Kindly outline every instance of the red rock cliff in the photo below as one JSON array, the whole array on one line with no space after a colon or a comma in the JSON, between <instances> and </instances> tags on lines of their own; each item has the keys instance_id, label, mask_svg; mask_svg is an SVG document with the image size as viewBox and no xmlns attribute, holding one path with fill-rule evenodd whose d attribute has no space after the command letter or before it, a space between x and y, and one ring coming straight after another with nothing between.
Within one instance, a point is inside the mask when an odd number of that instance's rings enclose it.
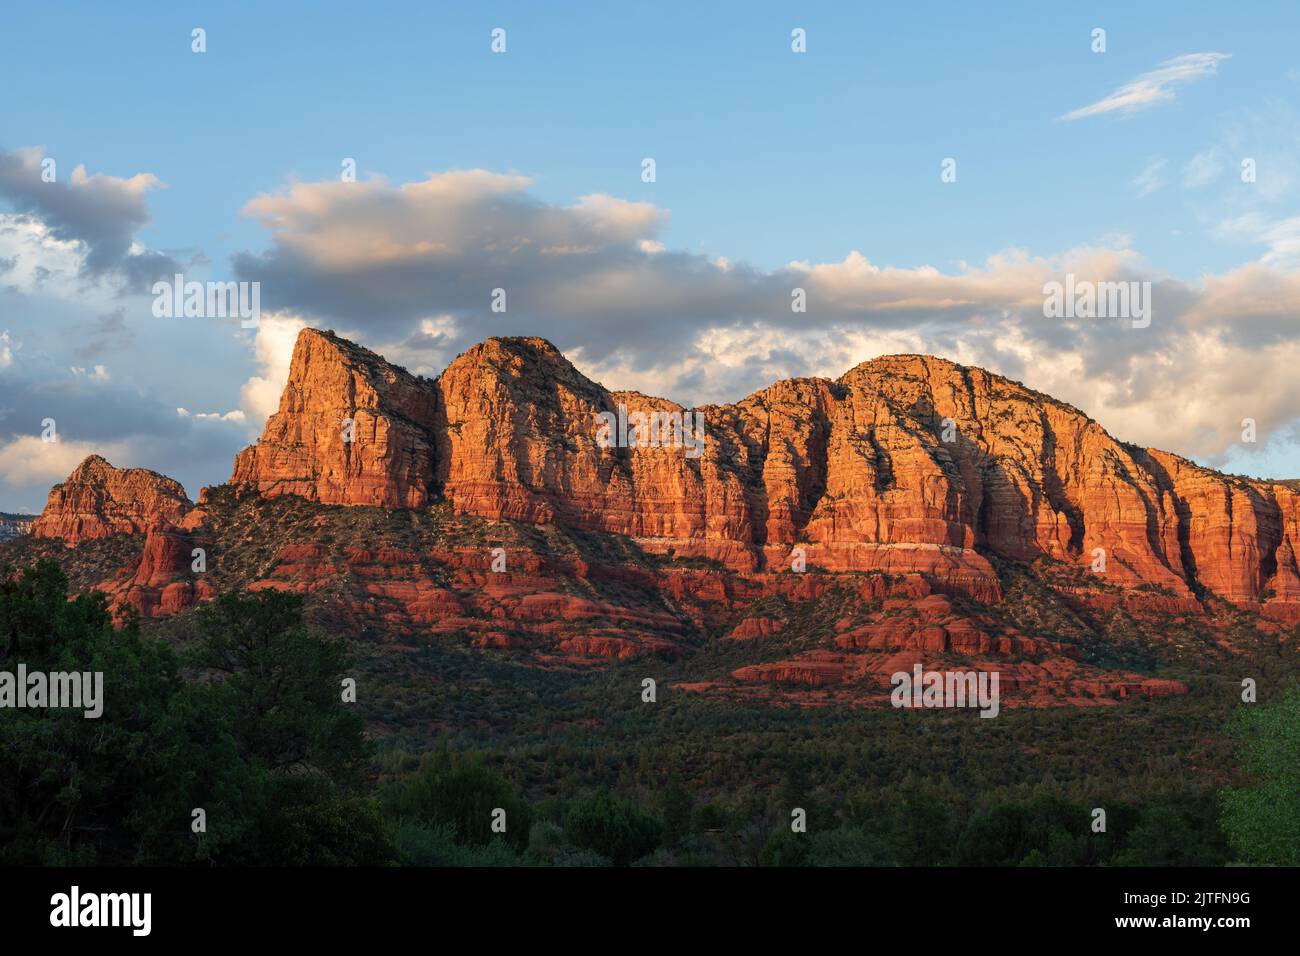
<instances>
[{"instance_id":1,"label":"red rock cliff","mask_svg":"<svg viewBox=\"0 0 1300 956\"><path fill-rule=\"evenodd\" d=\"M432 436L435 390L427 383L384 361L380 356L330 333L304 328L297 340L279 410L268 419L260 442L237 455L231 482L252 485L265 494L293 494L324 503L416 508L428 504L433 473Z\"/></svg>"},{"instance_id":2,"label":"red rock cliff","mask_svg":"<svg viewBox=\"0 0 1300 956\"><path fill-rule=\"evenodd\" d=\"M299 337L281 405L257 445L238 456L232 480L271 494L297 494L320 502L420 507L442 493L460 513L619 532L635 538L647 549L714 558L739 571L788 568L792 549L801 548L809 565L834 570L922 571L982 599L997 599L997 577L977 548L1025 562L1045 558L1088 568L1101 548L1110 583L1157 586L1185 599L1206 590L1233 601L1299 603L1300 496L1285 485L1224 476L1169 454L1124 445L1080 411L1007 379L929 356L888 356L864 363L836 380L800 379L780 382L736 404L702 407L705 444L697 458L682 447L602 447L599 413L684 413L672 402L630 392L612 392L582 376L550 343L538 338L492 338L457 358L436 381L418 379L330 333L306 330ZM353 443L343 442L340 420L356 419Z\"/></svg>"},{"instance_id":3,"label":"red rock cliff","mask_svg":"<svg viewBox=\"0 0 1300 956\"><path fill-rule=\"evenodd\" d=\"M51 488L45 509L33 525L31 533L35 538L61 538L70 546L85 540L107 537L114 534L140 534L159 521L178 522L193 506L178 482L150 470L116 468L99 455L92 455L85 459L65 481Z\"/></svg>"}]
</instances>

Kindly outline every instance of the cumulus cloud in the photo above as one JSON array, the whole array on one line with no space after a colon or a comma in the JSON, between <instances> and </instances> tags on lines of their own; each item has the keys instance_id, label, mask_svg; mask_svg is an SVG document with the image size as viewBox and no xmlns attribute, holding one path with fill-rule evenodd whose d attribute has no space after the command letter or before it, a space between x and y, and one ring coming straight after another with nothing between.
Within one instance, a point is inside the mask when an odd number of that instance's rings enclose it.
<instances>
[{"instance_id":1,"label":"cumulus cloud","mask_svg":"<svg viewBox=\"0 0 1300 956\"><path fill-rule=\"evenodd\" d=\"M111 377L107 367L101 364L98 364L89 369L79 366L72 366L70 369L74 374L80 377L88 377L95 380L104 382L109 381Z\"/></svg>"},{"instance_id":2,"label":"cumulus cloud","mask_svg":"<svg viewBox=\"0 0 1300 956\"><path fill-rule=\"evenodd\" d=\"M248 421L259 426L278 409L280 396L288 376L293 348L298 332L309 324L297 316L265 314L261 317L254 341L254 351L258 372L247 380L241 390L241 421Z\"/></svg>"},{"instance_id":3,"label":"cumulus cloud","mask_svg":"<svg viewBox=\"0 0 1300 956\"><path fill-rule=\"evenodd\" d=\"M51 483L63 480L88 454L97 453L122 466L149 467L184 481L193 496L200 485L226 477L233 453L247 441L248 425L242 412L182 417L134 376L116 377L106 365L60 365L58 356L41 349L33 350L7 333L3 339L10 358L0 366L0 483L5 495L4 510L39 510ZM42 440L48 420L53 420L54 442Z\"/></svg>"},{"instance_id":4,"label":"cumulus cloud","mask_svg":"<svg viewBox=\"0 0 1300 956\"><path fill-rule=\"evenodd\" d=\"M508 314L544 311L556 314L585 300L589 308L617 304L626 312L637 285L656 286L650 257L638 247L641 240L651 239L668 214L649 204L589 194L568 207L542 203L529 196L527 177L474 170L436 174L423 181L395 186L378 179L362 183L325 182L295 185L284 194L254 198L244 210L271 231L271 248L264 253L238 255L233 263L240 279L262 282L263 308L305 312L344 325L359 321L374 332L382 326L390 341L406 337L414 323L444 310L460 317L488 313L494 288L506 289Z\"/></svg>"},{"instance_id":5,"label":"cumulus cloud","mask_svg":"<svg viewBox=\"0 0 1300 956\"><path fill-rule=\"evenodd\" d=\"M85 284L82 280L85 252L81 242L57 239L42 221L24 215L0 212L0 258L5 264L3 290L12 294L35 294L74 298L80 294Z\"/></svg>"},{"instance_id":6,"label":"cumulus cloud","mask_svg":"<svg viewBox=\"0 0 1300 956\"><path fill-rule=\"evenodd\" d=\"M430 377L436 376L459 353L456 345L462 341L455 318L447 313L419 319L415 329L410 335L399 341L374 343L374 349L391 362L403 366L414 374ZM365 338L364 334L354 333L361 338Z\"/></svg>"},{"instance_id":7,"label":"cumulus cloud","mask_svg":"<svg viewBox=\"0 0 1300 956\"><path fill-rule=\"evenodd\" d=\"M1229 58L1231 54L1209 52L1187 54L1165 61L1156 68L1119 87L1100 100L1062 115L1058 119L1066 122L1109 113L1128 115L1174 100L1176 87L1217 73L1219 63Z\"/></svg>"},{"instance_id":8,"label":"cumulus cloud","mask_svg":"<svg viewBox=\"0 0 1300 956\"><path fill-rule=\"evenodd\" d=\"M175 260L163 253L145 249L135 242L135 233L149 221L146 193L163 185L152 173L141 173L125 178L99 173L89 174L83 165L76 165L66 177L55 168L55 181L47 182L43 177L44 151L39 147L11 150L0 149L0 196L10 204L16 214L36 218L53 239L84 246L84 274L98 279L111 273L122 278L134 288L144 287L155 278L178 270Z\"/></svg>"},{"instance_id":9,"label":"cumulus cloud","mask_svg":"<svg viewBox=\"0 0 1300 956\"><path fill-rule=\"evenodd\" d=\"M1013 249L951 269L884 267L857 250L834 262L795 261L773 270L669 249L656 237L669 214L651 205L592 195L566 206L534 199L525 177L470 171L397 186L383 182L298 184L281 194L256 198L246 209L269 229L269 248L235 260L241 278L263 282L263 301L298 319L258 334L260 373L245 386L250 421L275 409L293 336L303 323L335 328L418 372L435 375L450 358L491 334L540 334L552 340L586 373L612 387L633 387L689 403L733 401L784 376L834 375L882 353L904 351L938 354L1016 378L1085 409L1121 438L1218 462L1238 445L1241 417L1253 417L1272 434L1288 434L1300 404L1300 386L1277 382L1278 361L1289 362L1300 289L1284 267L1293 223L1254 224L1274 241L1275 254L1265 262L1192 283L1154 271L1125 235L1044 257ZM1115 319L1049 319L1043 315L1044 285L1069 273L1079 280L1152 282L1153 320L1146 330ZM507 312L490 310L493 288L507 292ZM795 289L804 290L806 312L791 310Z\"/></svg>"},{"instance_id":10,"label":"cumulus cloud","mask_svg":"<svg viewBox=\"0 0 1300 956\"><path fill-rule=\"evenodd\" d=\"M160 404L147 400L141 390L132 384L114 381L104 366L88 368L76 366L58 368L52 359L18 352L20 360L13 361L3 372L3 404L0 408L0 434L16 435L40 433L44 419L54 419L60 434L84 440L111 440L133 432L165 436L178 434L174 419Z\"/></svg>"},{"instance_id":11,"label":"cumulus cloud","mask_svg":"<svg viewBox=\"0 0 1300 956\"><path fill-rule=\"evenodd\" d=\"M127 452L125 444L78 441L46 441L36 435L18 436L0 445L0 480L12 485L38 485L47 486L62 481L90 454L99 454L111 460L116 456L120 461Z\"/></svg>"},{"instance_id":12,"label":"cumulus cloud","mask_svg":"<svg viewBox=\"0 0 1300 956\"><path fill-rule=\"evenodd\" d=\"M1220 225L1220 236L1262 243L1262 261L1189 282L1153 270L1127 235L1116 235L1047 257L1012 248L975 263L889 267L856 249L829 263L795 260L775 269L670 249L660 236L670 213L653 205L593 193L566 204L537 200L528 177L477 170L435 174L412 184L307 182L248 202L245 211L267 229L267 247L235 257L237 278L262 282L263 314L256 334L230 339L221 374L195 384L175 375L166 395L146 392L159 376L140 376L178 349L211 353L222 340L215 329L156 325L133 338L137 310L83 297L76 280L88 274L91 245L31 214L0 215L0 257L6 269L0 299L7 313L41 317L0 331L0 432L7 495L43 495L90 448L122 464L152 467L184 480L190 491L227 475L231 457L277 408L297 333L305 326L331 327L420 374L435 375L460 352L489 335L538 334L553 340L586 374L612 387L635 388L691 404L734 400L791 375L836 377L860 361L895 352L929 352L1016 378L1088 411L1120 438L1177 451L1216 465L1239 448L1240 420L1252 416L1265 437L1294 436L1300 388L1288 375L1298 359L1300 228L1293 219L1245 211ZM1048 319L1043 315L1044 285L1070 274L1084 281L1151 281L1154 313L1149 329L1107 319ZM46 417L57 418L67 458L48 451L26 471L15 463ZM491 311L494 288L507 292L507 312ZM1183 182L1197 183L1206 173L1188 164ZM806 312L791 309L796 289L806 301ZM80 330L70 338L50 328Z\"/></svg>"},{"instance_id":13,"label":"cumulus cloud","mask_svg":"<svg viewBox=\"0 0 1300 956\"><path fill-rule=\"evenodd\" d=\"M238 329L205 320L160 321L151 314L148 282L137 281L157 264L173 268L143 248L133 234L148 217L144 199L157 183L147 174L123 180L73 170L51 183L41 182L39 150L0 154L0 448L6 449L8 465L0 476L0 510L39 510L52 481L60 480L87 454L97 451L120 465L155 468L184 482L191 493L228 475L233 454L257 435L240 403L239 384L255 364L244 356ZM45 419L54 419L59 440L51 444L40 441ZM187 418L176 415L175 405L198 406L199 412ZM27 467L18 460L30 451L35 456Z\"/></svg>"}]
</instances>

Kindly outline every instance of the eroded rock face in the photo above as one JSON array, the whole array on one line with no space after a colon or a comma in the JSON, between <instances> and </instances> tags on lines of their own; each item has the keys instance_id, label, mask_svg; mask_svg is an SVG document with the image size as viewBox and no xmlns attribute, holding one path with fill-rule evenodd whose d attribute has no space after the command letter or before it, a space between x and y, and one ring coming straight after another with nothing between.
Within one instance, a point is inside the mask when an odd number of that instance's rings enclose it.
<instances>
[{"instance_id":1,"label":"eroded rock face","mask_svg":"<svg viewBox=\"0 0 1300 956\"><path fill-rule=\"evenodd\" d=\"M323 503L393 507L422 507L430 501L433 472L434 392L430 384L383 360L379 355L329 333L305 328L298 336L279 410L267 420L260 442L237 455L231 482L251 485L265 495L292 494Z\"/></svg>"},{"instance_id":2,"label":"eroded rock face","mask_svg":"<svg viewBox=\"0 0 1300 956\"><path fill-rule=\"evenodd\" d=\"M1148 454L1151 466L1167 487L1180 515L1175 528L1186 574L1212 592L1235 602L1264 600L1274 605L1295 605L1300 608L1300 574L1295 555L1300 537L1300 497L1288 484L1256 482L1225 476L1168 453L1151 450Z\"/></svg>"},{"instance_id":3,"label":"eroded rock face","mask_svg":"<svg viewBox=\"0 0 1300 956\"><path fill-rule=\"evenodd\" d=\"M92 455L84 460L65 481L51 488L46 507L31 529L33 538L62 538L68 546L73 546L83 541L108 537L112 535L142 533L158 521L180 522L193 505L178 482L150 470L131 468L116 468L99 455Z\"/></svg>"},{"instance_id":4,"label":"eroded rock face","mask_svg":"<svg viewBox=\"0 0 1300 956\"><path fill-rule=\"evenodd\" d=\"M490 339L461 356L436 380L417 378L333 334L308 330L299 335L285 392L259 443L237 456L231 485L207 489L195 508L171 479L90 458L54 491L32 534L77 543L118 533L147 534L129 565L92 569L91 583L144 616L172 615L225 589L292 591L313 599L326 625L354 637L396 643L434 639L523 652L538 666L572 666L638 656L678 657L706 638L726 638L762 652L759 661L685 690L787 704L884 706L890 673L952 661L1001 673L1009 705L1087 704L1185 691L1181 683L1090 665L1081 649L1105 638L1112 616L1186 626L1227 651L1235 610L1213 597L1253 610L1262 633L1300 622L1300 494L1289 485L1224 476L1171 454L1122 444L1081 412L1006 379L925 356L888 356L862 364L836 380L799 379L777 383L735 404L702 407L703 446L664 441L662 448L603 443L601 413L688 416L692 410L634 392L612 392L582 376L552 345L538 338ZM1026 601L1071 634L1043 636L1036 616L1021 617ZM199 546L210 556L206 572L190 566Z\"/></svg>"},{"instance_id":5,"label":"eroded rock face","mask_svg":"<svg viewBox=\"0 0 1300 956\"><path fill-rule=\"evenodd\" d=\"M299 334L279 411L268 420L260 441L237 456L231 483L267 496L290 494L326 504L421 508L444 496L460 514L625 534L649 552L717 561L730 570L750 574L802 566L830 571L921 573L979 602L1000 600L999 581L985 553L1023 562L1046 560L1091 570L1100 555L1105 583L1146 590L1152 601L1189 603L1209 593L1237 603L1262 603L1277 620L1300 619L1300 495L1286 484L1249 481L1213 472L1171 454L1122 444L1080 411L997 375L926 356L887 356L864 363L839 378L782 381L736 404L700 407L703 448L664 439L659 448L602 442L601 413L692 418L690 409L634 392L612 392L583 376L550 343L538 338L493 338L460 355L436 381L416 377L332 333L308 329ZM191 506L177 483L149 472L117 469L94 457L54 490L33 535L77 540L145 530L157 516L178 523Z\"/></svg>"},{"instance_id":6,"label":"eroded rock face","mask_svg":"<svg viewBox=\"0 0 1300 956\"><path fill-rule=\"evenodd\" d=\"M925 572L981 600L998 600L998 579L980 549L1028 562L1044 558L1090 568L1101 554L1108 583L1154 587L1188 600L1205 590L1235 602L1267 600L1280 617L1300 610L1300 576L1295 552L1300 530L1300 496L1284 485L1229 478L1166 453L1125 446L1080 411L1001 377L926 356L888 356L862 364L837 380L801 379L780 382L734 405L703 406L704 448L697 457L683 447L601 447L600 413L688 414L672 402L631 392L612 392L582 376L550 343L538 338L489 339L458 358L436 381L417 379L329 333L306 329L300 336L282 403L257 446L240 453L232 479L268 494L295 494L326 503L421 507L441 492L459 513L624 533L649 551L712 559L742 573L788 567L799 561L833 571ZM349 416L358 422L352 445L343 442L339 422Z\"/></svg>"},{"instance_id":7,"label":"eroded rock face","mask_svg":"<svg viewBox=\"0 0 1300 956\"><path fill-rule=\"evenodd\" d=\"M195 573L193 559L196 545L207 550L208 542L183 528L159 518L147 531L142 556L132 575L109 579L99 584L98 589L109 595L117 608L132 607L143 617L161 617L175 614L212 597L214 592L201 573Z\"/></svg>"}]
</instances>

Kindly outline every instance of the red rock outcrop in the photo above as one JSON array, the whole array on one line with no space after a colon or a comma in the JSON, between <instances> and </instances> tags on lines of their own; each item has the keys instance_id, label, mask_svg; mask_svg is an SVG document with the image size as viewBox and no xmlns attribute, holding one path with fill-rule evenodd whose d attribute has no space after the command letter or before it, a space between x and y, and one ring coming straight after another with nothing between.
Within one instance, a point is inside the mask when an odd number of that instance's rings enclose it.
<instances>
[{"instance_id":1,"label":"red rock outcrop","mask_svg":"<svg viewBox=\"0 0 1300 956\"><path fill-rule=\"evenodd\" d=\"M779 632L783 626L783 622L766 616L760 617L747 618L739 623L727 636L732 640L752 640L758 638L770 636Z\"/></svg>"},{"instance_id":2,"label":"red rock outcrop","mask_svg":"<svg viewBox=\"0 0 1300 956\"><path fill-rule=\"evenodd\" d=\"M264 494L295 494L321 503L417 508L430 502L433 467L434 392L428 384L362 347L327 332L304 328L298 336L279 410L268 419L260 442L237 455L231 482L251 485Z\"/></svg>"},{"instance_id":3,"label":"red rock outcrop","mask_svg":"<svg viewBox=\"0 0 1300 956\"><path fill-rule=\"evenodd\" d=\"M208 548L209 542L162 518L156 518L145 535L142 552L138 562L95 584L95 589L105 593L119 616L129 607L144 617L162 617L175 614L211 598L215 592L203 575L195 570L195 547Z\"/></svg>"},{"instance_id":4,"label":"red rock outcrop","mask_svg":"<svg viewBox=\"0 0 1300 956\"><path fill-rule=\"evenodd\" d=\"M158 521L179 522L193 506L178 482L150 470L134 468L116 468L99 455L90 455L65 480L51 489L46 507L31 529L32 537L63 539L68 546L113 535L142 533Z\"/></svg>"},{"instance_id":5,"label":"red rock outcrop","mask_svg":"<svg viewBox=\"0 0 1300 956\"><path fill-rule=\"evenodd\" d=\"M1089 569L1103 557L1105 582L1163 592L1165 600L1192 601L1207 592L1237 603L1267 600L1274 617L1300 616L1300 496L1286 485L1230 478L1171 455L1122 444L1080 411L1004 378L928 356L886 356L860 365L835 381L807 378L780 382L736 404L701 407L705 443L699 454L679 443L602 446L599 414L688 416L689 411L663 399L608 390L584 377L548 342L535 338L490 339L457 358L435 382L417 379L329 333L305 330L300 337L279 412L268 421L262 440L237 458L232 482L251 484L265 494L296 494L322 502L418 507L443 494L459 513L612 532L629 536L649 551L717 560L734 571L780 570L801 563L831 571L921 572L977 600L998 601L999 583L982 550L1027 563L1043 558ZM358 423L353 443L343 443L339 421L348 416Z\"/></svg>"},{"instance_id":6,"label":"red rock outcrop","mask_svg":"<svg viewBox=\"0 0 1300 956\"><path fill-rule=\"evenodd\" d=\"M676 685L696 693L803 706L847 705L857 707L890 707L891 674L912 672L917 663L926 671L953 671L998 674L1000 706L1006 708L1063 705L1077 707L1108 706L1133 697L1157 698L1188 693L1186 685L1176 680L1149 678L1133 673L1092 671L1070 659L1018 662L978 661L960 666L946 665L939 659L924 659L917 656L875 657L814 650L788 660L742 667L730 675L735 683L711 682Z\"/></svg>"},{"instance_id":7,"label":"red rock outcrop","mask_svg":"<svg viewBox=\"0 0 1300 956\"><path fill-rule=\"evenodd\" d=\"M886 585L883 593L873 588L855 614L839 621L823 647L802 650L786 658L741 666L722 679L679 684L680 689L709 696L802 707L836 705L883 708L890 706L891 677L900 672L911 674L918 664L924 671L997 673L1002 706L1106 706L1131 697L1157 697L1187 693L1187 686L1178 681L1106 669L1085 662L1081 647L1024 634L994 613L959 609L947 595L926 592L925 582L902 580ZM747 618L739 627L766 618Z\"/></svg>"},{"instance_id":8,"label":"red rock outcrop","mask_svg":"<svg viewBox=\"0 0 1300 956\"><path fill-rule=\"evenodd\" d=\"M211 597L213 590L201 573L194 571L195 547L206 547L206 543L180 528L159 519L147 532L142 556L133 576L124 582L106 584L101 588L116 597L118 603L132 605L143 617L156 617L174 614Z\"/></svg>"},{"instance_id":9,"label":"red rock outcrop","mask_svg":"<svg viewBox=\"0 0 1300 956\"><path fill-rule=\"evenodd\" d=\"M436 381L417 378L331 333L305 329L298 338L281 404L257 444L237 456L231 485L206 490L195 508L169 478L90 459L53 492L33 534L76 542L117 533L147 533L136 563L95 582L117 602L148 616L176 613L221 588L273 589L315 596L327 623L357 637L400 643L433 639L528 653L538 661L585 664L644 655L679 656L704 635L748 642L763 659L691 690L873 706L889 673L944 661L1000 671L1012 703L1076 703L1181 692L1181 685L1085 664L1079 641L1103 638L1113 615L1196 623L1214 642L1228 602L1258 612L1261 632L1300 622L1300 494L1290 485L1227 477L1167 453L1123 445L1078 410L987 372L924 356L888 356L864 363L839 378L782 381L737 403L690 409L634 392L612 392L584 377L552 345L538 338L490 339L457 358ZM1003 604L1003 584L1027 577L1056 611L1050 640ZM189 565L199 541L215 547L216 585ZM643 440L602 442L605 414ZM507 571L484 540L512 541ZM372 505L353 519L336 506ZM658 421L642 434L639 413Z\"/></svg>"}]
</instances>

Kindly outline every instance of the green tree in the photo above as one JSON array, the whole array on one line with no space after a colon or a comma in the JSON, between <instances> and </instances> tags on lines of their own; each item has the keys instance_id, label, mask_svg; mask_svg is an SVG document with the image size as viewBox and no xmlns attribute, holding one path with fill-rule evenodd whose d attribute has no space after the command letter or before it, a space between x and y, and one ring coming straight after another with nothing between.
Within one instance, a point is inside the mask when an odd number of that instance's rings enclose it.
<instances>
[{"instance_id":1,"label":"green tree","mask_svg":"<svg viewBox=\"0 0 1300 956\"><path fill-rule=\"evenodd\" d=\"M379 811L372 801L362 796L345 792L326 776L317 772L274 774L263 812L259 816L255 841L246 841L228 853L225 862L238 865L319 866L363 865L382 865L396 861L396 847Z\"/></svg>"},{"instance_id":2,"label":"green tree","mask_svg":"<svg viewBox=\"0 0 1300 956\"><path fill-rule=\"evenodd\" d=\"M567 840L578 848L594 851L619 866L625 866L651 852L660 845L662 835L660 823L652 817L643 813L632 803L614 798L606 791L600 790L571 804L565 817L565 832Z\"/></svg>"},{"instance_id":3,"label":"green tree","mask_svg":"<svg viewBox=\"0 0 1300 956\"><path fill-rule=\"evenodd\" d=\"M0 583L0 670L15 674L20 663L30 672L84 672L103 674L102 715L87 719L83 710L59 708L4 709L0 714L0 864L124 863L136 860L140 846L141 796L168 772L169 745L163 732L170 704L182 687L174 657L166 647L141 638L134 619L116 630L103 594L84 595L68 601L66 577L55 562L43 560L20 572L8 571Z\"/></svg>"},{"instance_id":4,"label":"green tree","mask_svg":"<svg viewBox=\"0 0 1300 956\"><path fill-rule=\"evenodd\" d=\"M1223 866L1227 861L1227 849L1215 815L1212 798L1187 805L1155 805L1143 808L1136 824L1123 841L1123 848L1112 855L1110 863L1120 866Z\"/></svg>"},{"instance_id":5,"label":"green tree","mask_svg":"<svg viewBox=\"0 0 1300 956\"><path fill-rule=\"evenodd\" d=\"M759 862L761 866L784 867L803 866L809 857L811 838L807 833L795 833L786 825L781 825L772 832L763 845L759 855Z\"/></svg>"},{"instance_id":6,"label":"green tree","mask_svg":"<svg viewBox=\"0 0 1300 956\"><path fill-rule=\"evenodd\" d=\"M1090 818L1084 809L1054 796L1043 795L1026 804L1002 804L974 815L968 822L957 842L956 860L960 865L999 866L1035 865L1062 866L1084 864L1089 852Z\"/></svg>"},{"instance_id":7,"label":"green tree","mask_svg":"<svg viewBox=\"0 0 1300 956\"><path fill-rule=\"evenodd\" d=\"M891 841L894 847L894 855L901 864L912 866L934 866L949 862L956 828L951 807L942 797L918 783L912 782L902 788L899 801L891 820Z\"/></svg>"},{"instance_id":8,"label":"green tree","mask_svg":"<svg viewBox=\"0 0 1300 956\"><path fill-rule=\"evenodd\" d=\"M672 846L677 844L689 834L694 802L692 796L674 774L669 780L660 797L660 811L663 822L665 844Z\"/></svg>"},{"instance_id":9,"label":"green tree","mask_svg":"<svg viewBox=\"0 0 1300 956\"><path fill-rule=\"evenodd\" d=\"M1230 731L1237 744L1237 752L1242 768L1254 778L1254 785L1228 788L1221 793L1222 823L1230 844L1243 863L1300 866L1300 691L1293 691L1274 703L1250 708L1237 719Z\"/></svg>"},{"instance_id":10,"label":"green tree","mask_svg":"<svg viewBox=\"0 0 1300 956\"><path fill-rule=\"evenodd\" d=\"M357 782L368 755L363 722L356 709L342 702L342 679L351 660L345 643L312 630L303 623L301 596L266 590L255 595L225 594L195 611L194 629L199 640L185 662L209 679L211 697L206 705L227 717L242 755L273 770L313 767L325 770L338 781Z\"/></svg>"},{"instance_id":11,"label":"green tree","mask_svg":"<svg viewBox=\"0 0 1300 956\"><path fill-rule=\"evenodd\" d=\"M415 773L386 785L381 794L381 806L388 817L402 823L416 823L431 828L448 827L458 844L484 846L496 839L504 839L516 853L527 849L532 818L531 808L506 779L484 763L480 755L455 753L444 747L426 756ZM505 834L493 832L494 811L505 810Z\"/></svg>"},{"instance_id":12,"label":"green tree","mask_svg":"<svg viewBox=\"0 0 1300 956\"><path fill-rule=\"evenodd\" d=\"M355 769L368 755L359 719L342 711L336 678L344 660L339 648L303 628L300 603L278 598L226 596L198 615L200 640L193 659L212 665L199 682L186 683L169 646L141 635L134 617L116 627L102 594L67 599L67 579L55 562L43 561L0 580L0 671L77 671L103 674L103 716L89 720L78 710L36 708L0 711L0 864L102 864L214 862L283 864L383 862L393 857L393 846L373 806L350 786ZM196 808L206 814L206 833L190 829Z\"/></svg>"}]
</instances>

